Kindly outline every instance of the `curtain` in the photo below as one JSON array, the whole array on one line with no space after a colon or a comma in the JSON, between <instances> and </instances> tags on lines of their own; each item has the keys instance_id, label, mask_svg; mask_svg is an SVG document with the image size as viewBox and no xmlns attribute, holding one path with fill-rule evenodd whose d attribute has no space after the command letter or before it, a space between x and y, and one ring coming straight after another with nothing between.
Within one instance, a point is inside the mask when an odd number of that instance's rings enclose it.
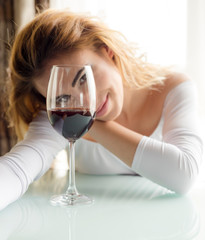
<instances>
[{"instance_id":1,"label":"curtain","mask_svg":"<svg viewBox=\"0 0 205 240\"><path fill-rule=\"evenodd\" d=\"M5 104L6 106L6 101L4 97L7 74L8 61L9 55L9 50L8 48L14 34L14 7L13 9L14 4L13 0L9 0L5 1L0 1L0 155L2 155L8 151L9 151L11 147L15 144L16 140L16 137L13 130L14 129L8 128L8 123L5 117L5 115L3 111Z\"/></svg>"},{"instance_id":2,"label":"curtain","mask_svg":"<svg viewBox=\"0 0 205 240\"><path fill-rule=\"evenodd\" d=\"M50 1L48 0L35 0L35 12L37 13L41 12L46 9L50 7Z\"/></svg>"},{"instance_id":3,"label":"curtain","mask_svg":"<svg viewBox=\"0 0 205 240\"><path fill-rule=\"evenodd\" d=\"M3 108L5 109L9 105L5 103L8 100L4 98L5 94L6 83L7 73L9 54L10 53L9 49L9 45L11 45L14 38L15 34L20 28L34 17L36 12L40 12L49 7L49 0L0 0L0 156L4 154L10 150L12 146L16 143L17 139L13 129L8 126L9 125L4 112Z\"/></svg>"}]
</instances>

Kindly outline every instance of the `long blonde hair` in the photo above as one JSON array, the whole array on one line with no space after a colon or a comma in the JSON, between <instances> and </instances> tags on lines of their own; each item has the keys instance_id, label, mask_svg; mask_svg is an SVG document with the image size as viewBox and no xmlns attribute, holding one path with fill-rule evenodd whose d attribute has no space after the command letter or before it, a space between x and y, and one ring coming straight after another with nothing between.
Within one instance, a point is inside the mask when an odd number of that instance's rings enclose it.
<instances>
[{"instance_id":1,"label":"long blonde hair","mask_svg":"<svg viewBox=\"0 0 205 240\"><path fill-rule=\"evenodd\" d=\"M66 10L52 10L50 9L38 15L19 32L16 37L12 48L9 69L10 69L9 98L9 112L11 124L15 127L16 133L19 139L22 139L29 124L45 103L40 95L35 88L32 80L41 73L43 69L43 62L61 52L70 52L79 49L89 48L97 52L103 45L108 47L113 51L114 55L113 60L120 72L124 83L130 86L140 88L147 87L151 87L157 84L162 83L166 73L163 69L148 63L139 54L137 49L132 47L120 33L109 28L96 18L87 15L72 13Z\"/></svg>"}]
</instances>

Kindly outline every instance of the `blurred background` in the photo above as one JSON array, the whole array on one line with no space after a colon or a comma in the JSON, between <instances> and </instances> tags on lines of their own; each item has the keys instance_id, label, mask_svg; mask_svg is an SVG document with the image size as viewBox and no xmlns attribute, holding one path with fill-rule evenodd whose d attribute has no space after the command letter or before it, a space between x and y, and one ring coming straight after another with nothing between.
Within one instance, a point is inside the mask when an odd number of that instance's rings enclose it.
<instances>
[{"instance_id":1,"label":"blurred background","mask_svg":"<svg viewBox=\"0 0 205 240\"><path fill-rule=\"evenodd\" d=\"M13 133L12 129L8 128L8 124L2 113L3 93L5 90L5 83L7 75L7 70L9 54L9 45L11 45L16 32L24 25L34 17L37 12L42 11L47 8L58 8L56 9L68 8L73 11L82 12L86 12L101 17L110 27L120 31L126 36L129 41L137 43L142 50L147 56L148 61L163 65L174 65L180 71L187 73L197 85L199 94L199 112L203 124L205 117L205 111L204 107L205 99L205 0L128 0L124 1L120 0L0 0L0 99L1 97L0 106L1 111L0 120L0 155L4 154L15 144L16 140L15 134Z\"/></svg>"}]
</instances>

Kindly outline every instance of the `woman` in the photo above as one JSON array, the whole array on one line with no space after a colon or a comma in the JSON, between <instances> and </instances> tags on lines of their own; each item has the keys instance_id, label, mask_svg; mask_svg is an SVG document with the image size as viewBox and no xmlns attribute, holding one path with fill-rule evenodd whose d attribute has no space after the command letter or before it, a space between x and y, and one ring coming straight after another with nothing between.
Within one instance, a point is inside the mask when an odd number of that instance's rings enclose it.
<instances>
[{"instance_id":1,"label":"woman","mask_svg":"<svg viewBox=\"0 0 205 240\"><path fill-rule=\"evenodd\" d=\"M49 139L54 144L57 135L50 129L45 110L45 100L50 70L53 64L91 64L96 82L97 94L97 105L96 120L89 132L84 138L77 141L76 152L76 164L77 170L85 173L104 174L139 174L169 189L182 194L189 190L197 177L202 157L202 142L198 132L196 93L193 83L184 75L172 72L168 69L149 64L129 45L119 33L108 28L97 20L90 17L76 14L65 11L48 10L39 15L19 32L16 38L12 49L10 63L10 106L9 113L19 139L23 139L26 131L30 141L26 138L23 142L32 148L33 133L34 139ZM44 154L40 162L50 163L49 156ZM53 148L53 152L58 153L59 145ZM29 153L24 152L25 156L21 156L23 162ZM35 149L38 153L38 144L36 140ZM62 148L66 146L62 139ZM48 144L44 144L44 148L49 148ZM38 165L34 160L31 165ZM31 122L31 129L27 128ZM35 172L34 178L39 175ZM89 157L85 154L89 151Z\"/></svg>"}]
</instances>

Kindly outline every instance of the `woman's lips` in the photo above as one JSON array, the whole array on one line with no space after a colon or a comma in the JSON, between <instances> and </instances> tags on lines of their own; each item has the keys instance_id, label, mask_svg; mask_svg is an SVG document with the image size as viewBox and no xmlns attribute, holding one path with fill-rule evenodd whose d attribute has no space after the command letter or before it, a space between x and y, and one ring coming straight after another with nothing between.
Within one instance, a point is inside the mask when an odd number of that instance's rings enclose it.
<instances>
[{"instance_id":1,"label":"woman's lips","mask_svg":"<svg viewBox=\"0 0 205 240\"><path fill-rule=\"evenodd\" d=\"M109 98L107 94L105 101L98 107L98 108L96 112L96 117L100 117L104 115L106 112L108 108L108 102Z\"/></svg>"}]
</instances>

